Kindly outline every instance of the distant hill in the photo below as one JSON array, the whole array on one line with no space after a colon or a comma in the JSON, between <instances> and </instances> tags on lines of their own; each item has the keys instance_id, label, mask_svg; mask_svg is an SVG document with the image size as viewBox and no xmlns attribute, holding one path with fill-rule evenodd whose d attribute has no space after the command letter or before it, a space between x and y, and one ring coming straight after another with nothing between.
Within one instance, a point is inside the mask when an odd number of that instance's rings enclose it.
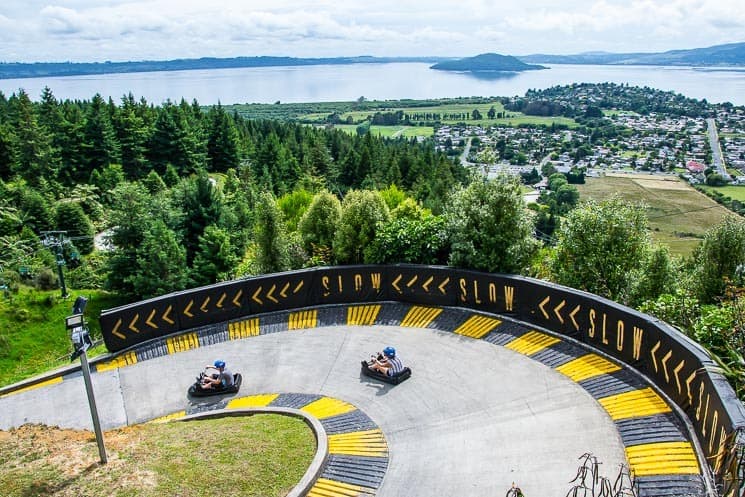
<instances>
[{"instance_id":1,"label":"distant hill","mask_svg":"<svg viewBox=\"0 0 745 497\"><path fill-rule=\"evenodd\" d=\"M507 56L494 53L488 53L456 60L447 60L434 64L431 68L436 70L455 71L488 72L517 72L531 70L545 69L544 66L528 64L512 56Z\"/></svg>"},{"instance_id":2,"label":"distant hill","mask_svg":"<svg viewBox=\"0 0 745 497\"><path fill-rule=\"evenodd\" d=\"M607 65L653 65L676 66L745 66L745 43L735 43L687 50L675 50L659 53L622 53L590 52L572 55L559 55L537 54L517 57L522 61L528 63L584 64Z\"/></svg>"},{"instance_id":3,"label":"distant hill","mask_svg":"<svg viewBox=\"0 0 745 497\"><path fill-rule=\"evenodd\" d=\"M368 56L325 58L306 58L258 56L252 57L182 59L159 61L99 62L87 63L59 62L15 63L0 63L0 79L90 75L101 74L142 72L195 70L256 67L324 65L401 62L437 62L447 59L443 57L376 57Z\"/></svg>"}]
</instances>

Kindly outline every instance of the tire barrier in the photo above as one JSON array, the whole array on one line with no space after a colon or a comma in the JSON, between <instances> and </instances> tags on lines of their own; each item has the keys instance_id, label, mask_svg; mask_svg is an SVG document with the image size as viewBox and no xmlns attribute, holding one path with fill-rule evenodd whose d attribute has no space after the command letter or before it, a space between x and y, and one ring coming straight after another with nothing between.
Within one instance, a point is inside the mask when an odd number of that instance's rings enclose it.
<instances>
[{"instance_id":1,"label":"tire barrier","mask_svg":"<svg viewBox=\"0 0 745 497\"><path fill-rule=\"evenodd\" d=\"M118 352L150 340L203 326L275 311L299 309L328 305L393 301L428 306L462 307L493 314L499 314L576 339L640 371L681 408L695 429L698 441L722 495L736 495L741 484L742 449L745 444L745 409L712 358L701 347L674 328L659 320L598 296L527 277L482 273L437 266L392 265L326 267L268 275L188 290L105 311L99 320L108 351ZM361 314L358 318L363 325L371 317ZM313 316L310 312L301 319L313 321ZM189 347L188 339L184 344L178 343L174 347ZM241 333L252 334L248 324Z\"/></svg>"}]
</instances>

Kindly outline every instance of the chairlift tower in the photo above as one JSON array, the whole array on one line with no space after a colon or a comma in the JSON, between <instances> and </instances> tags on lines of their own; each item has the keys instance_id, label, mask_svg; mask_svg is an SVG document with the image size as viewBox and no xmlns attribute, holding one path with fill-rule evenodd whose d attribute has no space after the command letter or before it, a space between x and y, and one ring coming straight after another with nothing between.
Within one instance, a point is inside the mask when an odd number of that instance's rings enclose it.
<instances>
[{"instance_id":1,"label":"chairlift tower","mask_svg":"<svg viewBox=\"0 0 745 497\"><path fill-rule=\"evenodd\" d=\"M42 231L41 234L43 236L42 243L45 247L47 247L54 253L60 282L61 294L62 298L65 299L69 297L64 278L63 268L66 264L63 252L63 246L71 242L69 242L66 231Z\"/></svg>"}]
</instances>

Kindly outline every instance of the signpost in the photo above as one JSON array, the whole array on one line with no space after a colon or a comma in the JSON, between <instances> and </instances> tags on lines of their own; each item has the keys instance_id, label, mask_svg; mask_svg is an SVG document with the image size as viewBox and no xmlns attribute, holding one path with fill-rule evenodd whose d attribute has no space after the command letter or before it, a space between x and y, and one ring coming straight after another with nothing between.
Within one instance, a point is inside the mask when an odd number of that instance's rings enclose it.
<instances>
[{"instance_id":1,"label":"signpost","mask_svg":"<svg viewBox=\"0 0 745 497\"><path fill-rule=\"evenodd\" d=\"M88 400L101 463L106 464L107 458L102 431L100 425L90 374L90 370L86 352L92 343L87 326L86 326L83 314L87 301L86 297L79 296L75 301L72 312L73 314L65 318L66 327L69 331L74 350L71 356L71 360L80 357L83 376Z\"/></svg>"}]
</instances>

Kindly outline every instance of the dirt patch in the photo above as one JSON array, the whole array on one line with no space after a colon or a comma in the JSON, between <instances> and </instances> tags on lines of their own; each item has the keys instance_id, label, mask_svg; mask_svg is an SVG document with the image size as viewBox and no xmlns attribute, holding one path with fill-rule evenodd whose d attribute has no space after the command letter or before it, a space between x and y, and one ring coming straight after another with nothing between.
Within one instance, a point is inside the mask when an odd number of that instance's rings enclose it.
<instances>
[{"instance_id":1,"label":"dirt patch","mask_svg":"<svg viewBox=\"0 0 745 497\"><path fill-rule=\"evenodd\" d=\"M686 183L677 179L651 179L633 178L634 183L635 183L643 188L665 190L689 190L691 187Z\"/></svg>"}]
</instances>

